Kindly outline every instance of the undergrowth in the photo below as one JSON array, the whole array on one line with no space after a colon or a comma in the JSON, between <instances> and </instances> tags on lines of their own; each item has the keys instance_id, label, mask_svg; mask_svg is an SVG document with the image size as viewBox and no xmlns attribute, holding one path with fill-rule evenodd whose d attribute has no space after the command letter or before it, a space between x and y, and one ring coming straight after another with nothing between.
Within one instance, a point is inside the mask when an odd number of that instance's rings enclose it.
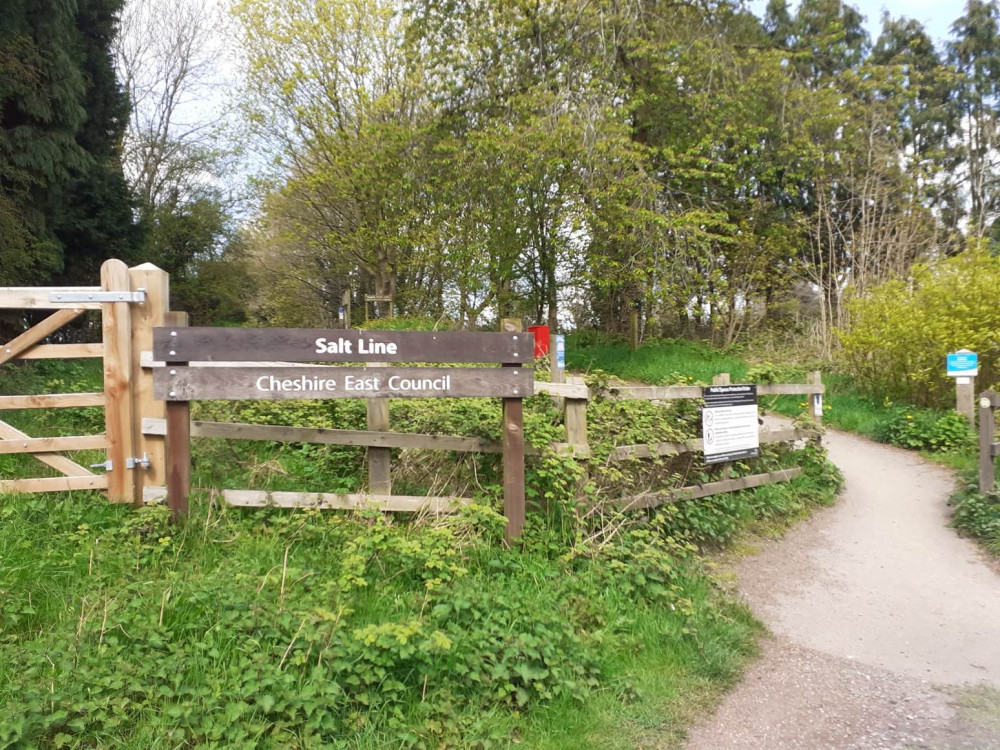
<instances>
[{"instance_id":1,"label":"undergrowth","mask_svg":"<svg viewBox=\"0 0 1000 750\"><path fill-rule=\"evenodd\" d=\"M805 472L790 483L628 513L616 510L620 495L714 479L722 469L680 458L608 462L612 445L682 439L700 431L697 402L655 404L594 399L589 428L595 456L589 469L547 447L566 438L559 415L548 397L526 401L526 437L539 453L528 461L529 517L517 550L503 548L499 462L495 456L402 451L393 458L396 492L466 494L477 502L449 517L226 508L211 488L226 486L349 491L363 487L364 453L352 447L200 441L195 445L195 494L188 522L170 526L164 509L111 507L99 495L0 496L0 713L0 746L231 747L506 747L513 743L542 748L631 747L654 731L668 743L679 742L685 725L735 679L761 631L747 612L717 591L702 569L700 551L724 545L745 524L795 518L834 495L839 479L819 450L769 448L761 459L731 466L736 476L801 463ZM450 402L392 401L394 429L499 438L499 403L470 399ZM365 426L361 401L203 404L198 418L352 428ZM54 418L37 411L10 415L32 434L100 431L100 411L81 410ZM90 390L95 373L25 368L19 391L60 386ZM24 476L25 465L0 463L3 476Z\"/></svg>"}]
</instances>

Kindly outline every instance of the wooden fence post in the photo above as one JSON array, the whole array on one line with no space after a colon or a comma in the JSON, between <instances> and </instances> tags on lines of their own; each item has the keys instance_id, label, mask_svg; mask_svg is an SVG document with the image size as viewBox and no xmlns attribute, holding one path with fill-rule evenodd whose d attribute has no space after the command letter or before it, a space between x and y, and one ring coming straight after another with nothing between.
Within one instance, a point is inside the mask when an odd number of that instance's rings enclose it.
<instances>
[{"instance_id":1,"label":"wooden fence post","mask_svg":"<svg viewBox=\"0 0 1000 750\"><path fill-rule=\"evenodd\" d=\"M720 373L713 377L712 385L727 385L731 384L731 378L729 373Z\"/></svg>"},{"instance_id":2,"label":"wooden fence post","mask_svg":"<svg viewBox=\"0 0 1000 750\"><path fill-rule=\"evenodd\" d=\"M367 452L369 476L369 492L374 495L391 495L391 448L369 447ZM367 426L369 431L386 432L390 429L389 399L367 399ZM379 367L386 365L382 363L370 363L370 367Z\"/></svg>"},{"instance_id":3,"label":"wooden fence post","mask_svg":"<svg viewBox=\"0 0 1000 750\"><path fill-rule=\"evenodd\" d=\"M167 504L171 511L172 520L176 522L188 516L188 497L190 490L191 456L190 449L190 403L186 401L167 401L165 406L166 418L166 438L165 442L166 468ZM168 312L165 316L165 326L175 328L188 326L188 316L187 312ZM168 360L165 363L168 368L172 365L184 365L188 362Z\"/></svg>"},{"instance_id":4,"label":"wooden fence post","mask_svg":"<svg viewBox=\"0 0 1000 750\"><path fill-rule=\"evenodd\" d=\"M588 447L587 420L588 399L565 398L565 424L567 435L567 441L570 445ZM583 379L572 377L569 381L584 385Z\"/></svg>"},{"instance_id":5,"label":"wooden fence post","mask_svg":"<svg viewBox=\"0 0 1000 750\"><path fill-rule=\"evenodd\" d=\"M993 491L995 484L995 469L993 449L994 444L995 422L994 407L998 404L997 395L993 390L983 392L980 396L979 409L979 490L982 495Z\"/></svg>"},{"instance_id":6,"label":"wooden fence post","mask_svg":"<svg viewBox=\"0 0 1000 750\"><path fill-rule=\"evenodd\" d=\"M136 504L143 505L145 487L166 487L165 440L163 436L144 435L141 428L142 418L166 419L166 403L153 398L153 370L148 366L143 368L142 359L143 352L153 353L153 328L163 326L169 309L169 274L152 264L146 263L128 270L130 287L133 292L143 289L147 295L145 303L132 307L131 355L132 399L133 416L136 426L135 450L137 457L149 456L149 467L144 469L139 467L135 468Z\"/></svg>"},{"instance_id":7,"label":"wooden fence post","mask_svg":"<svg viewBox=\"0 0 1000 750\"><path fill-rule=\"evenodd\" d=\"M975 426L976 422L975 389L975 378L970 376L955 377L956 389L956 411L964 416L971 426Z\"/></svg>"},{"instance_id":8,"label":"wooden fence post","mask_svg":"<svg viewBox=\"0 0 1000 750\"><path fill-rule=\"evenodd\" d=\"M636 351L639 347L640 342L639 319L639 315L637 311L631 311L629 319L629 343L631 351Z\"/></svg>"},{"instance_id":9,"label":"wooden fence post","mask_svg":"<svg viewBox=\"0 0 1000 750\"><path fill-rule=\"evenodd\" d=\"M821 424L823 419L823 411L822 394L811 394L810 401L811 410L814 421ZM807 383L811 385L822 385L821 372L817 370L809 372L807 376Z\"/></svg>"},{"instance_id":10,"label":"wooden fence post","mask_svg":"<svg viewBox=\"0 0 1000 750\"><path fill-rule=\"evenodd\" d=\"M525 519L525 485L524 462L523 403L522 398L503 398L503 465L504 487L504 511L508 521L505 531L505 542L510 545L519 538L523 530ZM501 322L501 331L521 334L523 327L521 319L503 318ZM505 367L525 367L524 363L501 365Z\"/></svg>"},{"instance_id":11,"label":"wooden fence post","mask_svg":"<svg viewBox=\"0 0 1000 750\"><path fill-rule=\"evenodd\" d=\"M102 303L102 334L104 349L105 428L107 441L108 478L108 498L112 503L136 502L136 487L131 472L126 466L126 460L135 457L135 427L131 387L132 362L131 357L131 297L127 266L121 260L108 260L101 267L102 291L120 291L126 296L122 301Z\"/></svg>"}]
</instances>

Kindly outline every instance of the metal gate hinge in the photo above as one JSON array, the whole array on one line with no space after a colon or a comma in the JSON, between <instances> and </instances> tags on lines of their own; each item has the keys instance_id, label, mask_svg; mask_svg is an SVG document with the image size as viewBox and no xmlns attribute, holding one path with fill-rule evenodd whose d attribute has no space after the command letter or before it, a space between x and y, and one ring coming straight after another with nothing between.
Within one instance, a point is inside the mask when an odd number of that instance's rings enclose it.
<instances>
[{"instance_id":1,"label":"metal gate hinge","mask_svg":"<svg viewBox=\"0 0 1000 750\"><path fill-rule=\"evenodd\" d=\"M149 459L148 452L144 452L143 457L127 457L125 460L126 469L134 469L136 468L149 469L151 464ZM103 462L91 464L89 468L101 468L108 472L113 471L113 461L109 459Z\"/></svg>"},{"instance_id":2,"label":"metal gate hinge","mask_svg":"<svg viewBox=\"0 0 1000 750\"><path fill-rule=\"evenodd\" d=\"M126 458L126 469L134 469L138 467L144 469L150 469L150 460L147 452L144 452L142 458L136 457Z\"/></svg>"},{"instance_id":3,"label":"metal gate hinge","mask_svg":"<svg viewBox=\"0 0 1000 750\"><path fill-rule=\"evenodd\" d=\"M135 291L102 291L88 292L84 291L60 292L50 292L50 302L62 302L66 303L79 302L95 302L106 303L115 302L144 303L146 299L146 291L143 287Z\"/></svg>"}]
</instances>

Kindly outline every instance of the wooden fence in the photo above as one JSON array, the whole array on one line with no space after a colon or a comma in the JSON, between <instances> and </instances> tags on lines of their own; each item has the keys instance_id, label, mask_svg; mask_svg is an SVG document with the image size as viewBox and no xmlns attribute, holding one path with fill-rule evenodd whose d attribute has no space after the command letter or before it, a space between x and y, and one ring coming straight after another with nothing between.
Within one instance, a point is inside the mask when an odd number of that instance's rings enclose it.
<instances>
[{"instance_id":1,"label":"wooden fence","mask_svg":"<svg viewBox=\"0 0 1000 750\"><path fill-rule=\"evenodd\" d=\"M105 434L65 437L32 437L0 421L0 453L27 453L65 475L60 478L0 479L0 491L34 492L79 489L106 489L112 502L157 502L165 499L170 482L186 487L189 476L166 476L167 425L173 420L175 433L195 437L366 447L369 453L369 494L346 494L225 490L223 496L229 504L354 508L370 505L392 511L441 510L469 500L461 498L434 498L392 495L389 457L393 448L463 452L503 453L503 442L476 437L391 432L386 399L369 400L369 430L349 430L270 425L191 421L186 402L166 403L153 397L153 370L170 364L152 359L154 327L186 325L185 313L169 313L169 278L165 272L149 264L130 269L114 259L103 264L100 287L0 288L0 307L27 310L53 309L55 313L0 348L0 363L15 359L95 357L104 359L104 388L100 393L0 396L0 409L105 407ZM590 459L587 414L591 393L580 377L562 382L534 382L535 393L545 393L558 400L563 409L567 441L553 446L582 460ZM792 469L623 498L620 505L627 508L651 507L672 499L695 498L792 479L799 471ZM45 344L43 340L88 309L102 311L102 342L98 344ZM614 399L660 401L702 398L701 386L612 386L606 396ZM679 442L617 446L608 461L620 461L701 451L701 439ZM758 395L803 395L811 397L814 419L821 420L823 386L816 371L805 384L757 385ZM105 474L97 474L58 453L79 450L106 450ZM760 432L760 443L790 442L811 437L816 433L793 429ZM728 374L716 377L716 384L729 383ZM219 362L217 366L237 367L241 362ZM516 322L505 321L508 330L519 330Z\"/></svg>"}]
</instances>

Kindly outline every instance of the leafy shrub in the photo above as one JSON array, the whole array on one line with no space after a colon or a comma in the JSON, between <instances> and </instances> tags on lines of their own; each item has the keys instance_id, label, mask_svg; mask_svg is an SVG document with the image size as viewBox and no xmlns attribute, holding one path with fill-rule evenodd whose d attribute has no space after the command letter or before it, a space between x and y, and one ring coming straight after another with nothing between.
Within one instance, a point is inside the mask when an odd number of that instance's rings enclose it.
<instances>
[{"instance_id":1,"label":"leafy shrub","mask_svg":"<svg viewBox=\"0 0 1000 750\"><path fill-rule=\"evenodd\" d=\"M840 359L843 367L865 391L880 398L902 399L919 405L945 405L953 392L953 383L945 375L945 354L964 347L979 353L979 381L983 389L996 381L1000 347L1000 308L997 304L997 291L1000 287L1000 258L978 248L930 265L914 266L911 279L889 281L865 296L849 301L850 328L838 333L842 348Z\"/></svg>"},{"instance_id":2,"label":"leafy shrub","mask_svg":"<svg viewBox=\"0 0 1000 750\"><path fill-rule=\"evenodd\" d=\"M378 318L360 323L355 327L360 329L369 330L400 331L432 331L451 330L455 328L454 322L446 318L414 317L393 317L391 318Z\"/></svg>"},{"instance_id":3,"label":"leafy shrub","mask_svg":"<svg viewBox=\"0 0 1000 750\"><path fill-rule=\"evenodd\" d=\"M801 366L763 362L752 366L747 370L746 381L750 383L764 384L785 383L797 383L804 382L806 372Z\"/></svg>"},{"instance_id":4,"label":"leafy shrub","mask_svg":"<svg viewBox=\"0 0 1000 750\"><path fill-rule=\"evenodd\" d=\"M995 554L1000 554L1000 497L997 493L979 494L974 486L955 497L956 506L951 525L967 534L986 543L987 547Z\"/></svg>"},{"instance_id":5,"label":"leafy shrub","mask_svg":"<svg viewBox=\"0 0 1000 750\"><path fill-rule=\"evenodd\" d=\"M894 410L891 417L878 428L875 436L877 440L913 450L944 451L972 445L974 437L971 429L964 417L956 412L940 412L931 410L915 409Z\"/></svg>"}]
</instances>

